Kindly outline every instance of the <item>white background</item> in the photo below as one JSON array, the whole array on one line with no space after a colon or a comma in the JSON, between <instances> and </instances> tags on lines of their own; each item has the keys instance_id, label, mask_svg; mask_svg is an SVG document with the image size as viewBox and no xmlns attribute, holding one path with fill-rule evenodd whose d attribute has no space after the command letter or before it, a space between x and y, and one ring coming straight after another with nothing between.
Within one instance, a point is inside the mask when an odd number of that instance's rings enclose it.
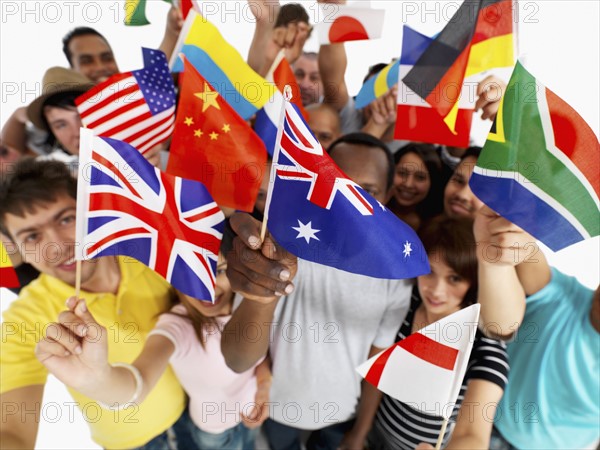
<instances>
[{"instance_id":1,"label":"white background","mask_svg":"<svg viewBox=\"0 0 600 450\"><path fill-rule=\"evenodd\" d=\"M61 37L74 27L86 25L95 28L107 37L113 48L121 71L137 69L142 66L140 46L158 47L162 38L166 12L170 6L161 0L148 0L147 13L151 25L140 27L124 27L123 0L82 1L20 1L2 0L1 5L0 40L0 90L1 100L0 123L4 123L15 108L29 104L40 92L43 73L51 66L69 66L62 52ZM518 5L519 54L525 57L526 66L537 78L575 108L598 135L600 116L599 100L600 38L598 19L600 15L600 2L593 0L551 0L533 1L521 0ZM402 37L402 24L407 24L428 35L439 32L459 6L460 1L371 1L372 7L387 9L382 40L346 44L349 60L347 79L351 94L357 93L368 66L379 62L388 62L400 53ZM44 409L46 419L40 426L37 448L98 448L91 441L85 424L77 412L74 418L69 417L69 407L65 406L58 416L54 404ZM204 10L208 19L217 24L227 40L246 56L255 24L245 1L205 1ZM583 283L593 288L598 285L600 269L600 239L596 238L576 245L556 254L546 251L552 264L581 279ZM72 400L57 380L51 380L46 389L46 401L63 405ZM314 22L321 16L314 1L302 1ZM477 140L484 138L489 122L476 124ZM0 307L4 310L12 297L3 289ZM318 50L317 38L313 35L305 50Z\"/></svg>"}]
</instances>

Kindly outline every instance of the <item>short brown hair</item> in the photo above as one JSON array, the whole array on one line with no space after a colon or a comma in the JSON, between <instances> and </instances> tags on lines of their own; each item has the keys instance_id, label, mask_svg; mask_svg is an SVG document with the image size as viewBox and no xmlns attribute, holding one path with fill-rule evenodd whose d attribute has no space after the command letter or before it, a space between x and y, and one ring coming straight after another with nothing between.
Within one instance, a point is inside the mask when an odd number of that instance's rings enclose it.
<instances>
[{"instance_id":1,"label":"short brown hair","mask_svg":"<svg viewBox=\"0 0 600 450\"><path fill-rule=\"evenodd\" d=\"M454 271L471 284L460 307L468 306L477 302L477 267L476 244L472 228L472 222L462 219L452 219L443 215L435 218L425 224L419 231L419 236L428 255L434 252Z\"/></svg>"},{"instance_id":2,"label":"short brown hair","mask_svg":"<svg viewBox=\"0 0 600 450\"><path fill-rule=\"evenodd\" d=\"M22 217L27 213L32 211L41 204L54 202L61 194L67 194L76 200L77 194L77 181L71 174L68 167L62 162L49 160L41 161L34 158L25 158L16 163L13 171L0 183L0 231L10 237L5 225L6 214L11 214Z\"/></svg>"},{"instance_id":3,"label":"short brown hair","mask_svg":"<svg viewBox=\"0 0 600 450\"><path fill-rule=\"evenodd\" d=\"M303 22L309 24L309 16L305 8L300 4L296 3L284 4L280 9L276 20L275 27L287 26L288 24L293 23Z\"/></svg>"}]
</instances>

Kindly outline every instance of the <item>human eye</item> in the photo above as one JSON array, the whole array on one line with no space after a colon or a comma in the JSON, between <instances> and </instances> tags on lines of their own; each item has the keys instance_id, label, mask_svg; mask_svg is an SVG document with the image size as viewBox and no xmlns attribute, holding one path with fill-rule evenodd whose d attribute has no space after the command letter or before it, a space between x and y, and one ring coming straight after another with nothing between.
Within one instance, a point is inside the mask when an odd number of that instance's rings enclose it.
<instances>
[{"instance_id":1,"label":"human eye","mask_svg":"<svg viewBox=\"0 0 600 450\"><path fill-rule=\"evenodd\" d=\"M66 226L74 224L76 220L76 215L74 214L63 215L59 220L59 224L62 226Z\"/></svg>"},{"instance_id":2,"label":"human eye","mask_svg":"<svg viewBox=\"0 0 600 450\"><path fill-rule=\"evenodd\" d=\"M23 236L23 243L26 244L33 244L39 241L40 235L38 232L32 232Z\"/></svg>"},{"instance_id":3,"label":"human eye","mask_svg":"<svg viewBox=\"0 0 600 450\"><path fill-rule=\"evenodd\" d=\"M465 280L460 276L455 274L448 276L448 278L449 282L454 285L455 285Z\"/></svg>"}]
</instances>

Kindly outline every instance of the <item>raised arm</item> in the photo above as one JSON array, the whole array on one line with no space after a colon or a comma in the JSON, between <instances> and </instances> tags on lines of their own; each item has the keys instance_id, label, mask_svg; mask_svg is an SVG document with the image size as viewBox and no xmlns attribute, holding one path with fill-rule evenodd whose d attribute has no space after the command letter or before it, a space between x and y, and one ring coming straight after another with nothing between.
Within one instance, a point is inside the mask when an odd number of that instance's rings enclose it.
<instances>
[{"instance_id":1,"label":"raised arm","mask_svg":"<svg viewBox=\"0 0 600 450\"><path fill-rule=\"evenodd\" d=\"M527 260L537 248L534 239L520 228L498 215L487 206L483 206L476 215L474 223L474 233L477 246L478 268L478 301L481 305L481 314L480 318L484 331L494 337L503 338L509 338L517 329L523 318L525 307L525 292L518 276L515 267Z\"/></svg>"},{"instance_id":2,"label":"raised arm","mask_svg":"<svg viewBox=\"0 0 600 450\"><path fill-rule=\"evenodd\" d=\"M106 328L99 325L87 309L84 301L71 298L68 305L71 309L60 314L58 323L49 325L45 338L36 346L36 356L59 380L79 392L105 405L122 405L129 402L141 403L152 390L168 365L170 357L174 350L174 346L168 338L159 335L151 336L147 341L142 352L129 368L117 365L113 366L108 363L108 334ZM136 373L140 375L139 380Z\"/></svg>"},{"instance_id":3,"label":"raised arm","mask_svg":"<svg viewBox=\"0 0 600 450\"><path fill-rule=\"evenodd\" d=\"M227 274L233 289L245 297L223 330L221 346L227 365L236 372L242 372L250 368L267 353L273 316L279 297L293 292L294 286L291 282L297 270L297 260L268 236L262 244L259 237L261 224L246 213L236 213L230 219L231 227L237 235L234 240L232 249L227 256L228 265ZM249 340L246 332L250 324L261 329L259 338Z\"/></svg>"},{"instance_id":4,"label":"raised arm","mask_svg":"<svg viewBox=\"0 0 600 450\"><path fill-rule=\"evenodd\" d=\"M163 39L159 47L159 49L165 53L168 61L169 61L175 49L180 32L183 26L183 19L182 12L177 8L173 6L170 9L167 16L167 21L164 34Z\"/></svg>"},{"instance_id":5,"label":"raised arm","mask_svg":"<svg viewBox=\"0 0 600 450\"><path fill-rule=\"evenodd\" d=\"M265 76L270 66L275 59L277 50L273 48L274 27L278 12L280 8L279 0L248 0L248 5L256 21L256 25L247 60L248 64L260 75Z\"/></svg>"},{"instance_id":6,"label":"raised arm","mask_svg":"<svg viewBox=\"0 0 600 450\"><path fill-rule=\"evenodd\" d=\"M40 419L41 405L44 389L44 385L32 385L8 391L0 395L0 405L2 410L0 428L0 449L33 449L35 445Z\"/></svg>"},{"instance_id":7,"label":"raised arm","mask_svg":"<svg viewBox=\"0 0 600 450\"><path fill-rule=\"evenodd\" d=\"M324 98L323 103L329 104L339 112L348 104L349 96L348 89L345 80L345 74L347 67L347 57L344 44L339 44L321 45L319 52L319 68L323 85L324 93ZM317 0L321 4L331 4L336 5L345 4L346 0Z\"/></svg>"}]
</instances>

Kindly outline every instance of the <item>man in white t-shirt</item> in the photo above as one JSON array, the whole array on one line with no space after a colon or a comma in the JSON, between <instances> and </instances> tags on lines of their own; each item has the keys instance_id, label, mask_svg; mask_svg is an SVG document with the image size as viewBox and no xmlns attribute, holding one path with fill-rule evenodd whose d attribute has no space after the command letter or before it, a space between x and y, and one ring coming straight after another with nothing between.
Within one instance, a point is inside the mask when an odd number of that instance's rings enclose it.
<instances>
[{"instance_id":1,"label":"man in white t-shirt","mask_svg":"<svg viewBox=\"0 0 600 450\"><path fill-rule=\"evenodd\" d=\"M272 254L274 243L268 238L261 248L258 240L260 225L247 216L239 215L232 217L232 226L239 236L234 241L234 251L228 255L228 274L234 288L246 297L223 332L222 350L228 364L233 370L243 371L267 352L271 352L273 379L270 400L270 419L263 425L272 449L301 449L301 435L308 434L307 449L337 448L353 426L372 407L370 399L375 389L360 380L354 368L371 356L393 344L396 332L407 311L411 289L407 280L383 280L353 274L302 260L298 262L279 246ZM329 153L341 170L383 204L386 200L393 173L393 163L388 148L380 141L361 132L343 137L331 145ZM290 282L297 268L298 274L293 286Z\"/></svg>"}]
</instances>

